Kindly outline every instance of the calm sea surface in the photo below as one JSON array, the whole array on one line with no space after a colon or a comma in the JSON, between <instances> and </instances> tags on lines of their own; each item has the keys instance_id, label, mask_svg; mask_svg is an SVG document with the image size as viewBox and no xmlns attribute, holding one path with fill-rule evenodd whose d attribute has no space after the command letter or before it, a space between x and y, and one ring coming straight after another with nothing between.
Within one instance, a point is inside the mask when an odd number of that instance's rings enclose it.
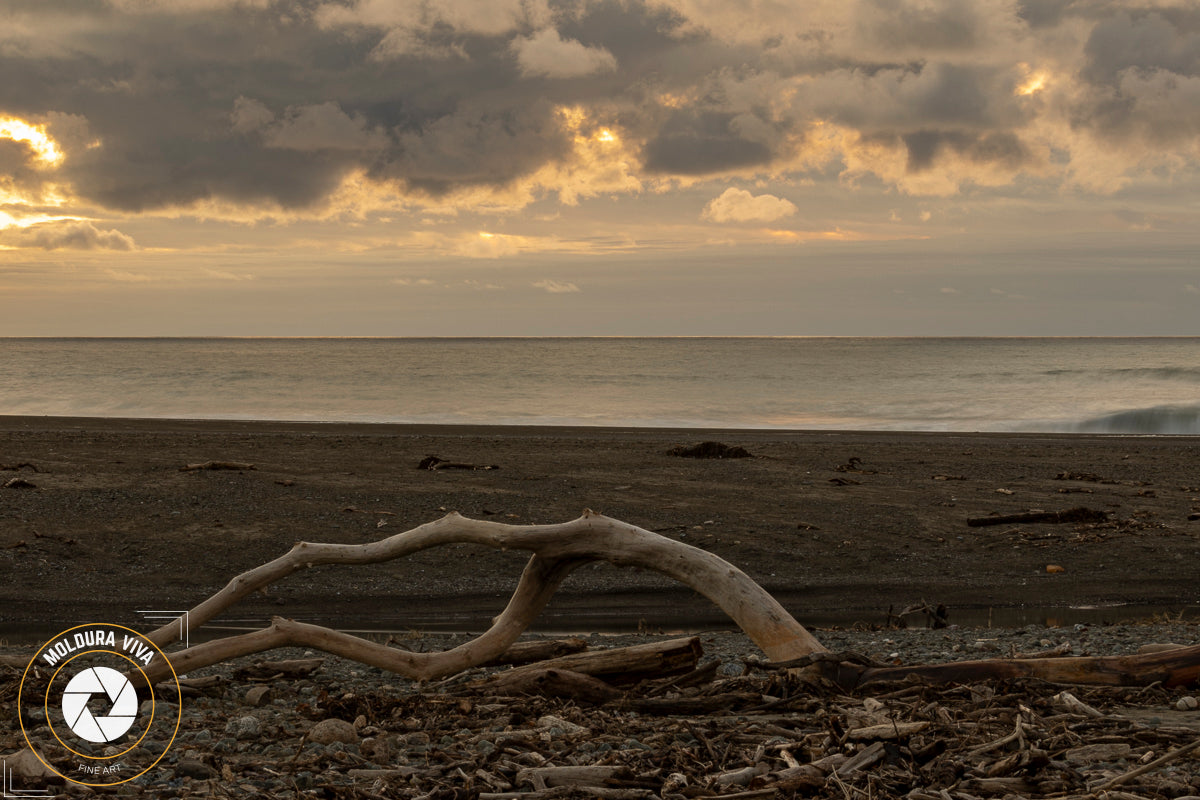
<instances>
[{"instance_id":1,"label":"calm sea surface","mask_svg":"<svg viewBox=\"0 0 1200 800\"><path fill-rule=\"evenodd\" d=\"M1134 339L583 338L577 339L0 339L0 414L118 417L495 424L909 430L1106 432L1150 434L1200 434L1200 338Z\"/></svg>"}]
</instances>

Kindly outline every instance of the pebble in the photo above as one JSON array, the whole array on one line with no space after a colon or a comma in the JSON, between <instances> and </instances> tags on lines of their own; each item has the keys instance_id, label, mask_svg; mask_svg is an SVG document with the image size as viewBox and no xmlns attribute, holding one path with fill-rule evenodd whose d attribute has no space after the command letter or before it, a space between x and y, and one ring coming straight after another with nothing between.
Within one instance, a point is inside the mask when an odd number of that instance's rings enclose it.
<instances>
[{"instance_id":1,"label":"pebble","mask_svg":"<svg viewBox=\"0 0 1200 800\"><path fill-rule=\"evenodd\" d=\"M347 744L358 744L359 736L352 723L339 719L332 718L323 720L312 727L308 733L308 741L329 745L334 742L341 742Z\"/></svg>"},{"instance_id":2,"label":"pebble","mask_svg":"<svg viewBox=\"0 0 1200 800\"><path fill-rule=\"evenodd\" d=\"M216 772L206 764L198 760L188 759L182 759L176 766L175 770L176 776L181 777L191 778L199 780L206 780L216 776Z\"/></svg>"},{"instance_id":3,"label":"pebble","mask_svg":"<svg viewBox=\"0 0 1200 800\"><path fill-rule=\"evenodd\" d=\"M225 727L225 733L233 736L238 740L248 740L258 737L261 733L261 722L257 717L246 715L247 716L236 717L230 720Z\"/></svg>"}]
</instances>

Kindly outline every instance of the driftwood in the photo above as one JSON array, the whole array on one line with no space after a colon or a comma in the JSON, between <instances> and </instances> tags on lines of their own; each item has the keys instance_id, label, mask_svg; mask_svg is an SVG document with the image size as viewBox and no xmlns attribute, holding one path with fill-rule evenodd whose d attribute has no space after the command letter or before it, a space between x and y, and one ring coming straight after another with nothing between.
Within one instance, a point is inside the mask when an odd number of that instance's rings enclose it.
<instances>
[{"instance_id":1,"label":"driftwood","mask_svg":"<svg viewBox=\"0 0 1200 800\"><path fill-rule=\"evenodd\" d=\"M502 655L531 623L566 576L580 566L596 560L654 570L693 587L725 611L776 666L798 668L847 688L874 682L914 678L940 683L1012 678L1033 678L1056 683L1177 686L1200 682L1200 646L1132 656L1001 659L930 665L898 666L867 663L846 654L831 654L763 589L736 567L708 552L607 517L588 512L577 520L555 525L518 526L464 518L456 513L377 542L360 545L298 543L287 554L241 575L179 620L171 621L147 637L161 648L183 637L185 625L195 629L246 596L290 574L318 564L360 564L384 562L441 544L466 543L533 551L511 600L489 630L470 642L444 652L414 653L318 626L277 618L263 630L209 642L172 654L145 671L152 683L164 680L172 666L178 674L233 658L284 646L310 646L417 680L439 678L491 662ZM605 657L579 653L539 664L539 669L584 674L580 664L591 664L594 677L607 675L593 669ZM699 645L688 644L675 670L682 673L694 667ZM661 651L653 656L652 674L665 674ZM632 675L634 667L625 662L607 676Z\"/></svg>"},{"instance_id":2,"label":"driftwood","mask_svg":"<svg viewBox=\"0 0 1200 800\"><path fill-rule=\"evenodd\" d=\"M566 639L524 641L515 643L497 658L489 662L483 666L506 665L522 665L546 660L584 651L588 646L582 638L573 638Z\"/></svg>"},{"instance_id":3,"label":"driftwood","mask_svg":"<svg viewBox=\"0 0 1200 800\"><path fill-rule=\"evenodd\" d=\"M227 461L208 461L203 463L190 464L180 467L180 471L203 471L226 470L241 471L256 470L256 466L251 463Z\"/></svg>"},{"instance_id":4,"label":"driftwood","mask_svg":"<svg viewBox=\"0 0 1200 800\"><path fill-rule=\"evenodd\" d=\"M161 648L180 639L188 629L195 629L250 594L286 576L318 564L363 564L387 561L442 544L473 543L501 549L516 548L533 552L509 603L487 632L462 646L440 653L412 653L323 627L277 618L264 630L201 644L170 655L170 663L178 674L225 660L288 645L313 647L419 680L441 677L489 662L507 650L540 612L564 578L577 567L597 560L656 571L692 587L723 609L772 660L784 660L826 649L772 597L739 569L712 553L589 511L574 521L552 525L519 526L466 518L456 513L380 541L361 545L298 543L287 554L238 576L224 588L184 616L157 629L147 637ZM153 683L170 674L167 662L158 662L145 672Z\"/></svg>"},{"instance_id":5,"label":"driftwood","mask_svg":"<svg viewBox=\"0 0 1200 800\"><path fill-rule=\"evenodd\" d=\"M423 470L429 470L433 471L450 469L473 470L492 470L499 469L499 465L482 465L466 462L459 462L441 459L440 457L430 455L421 460L416 469Z\"/></svg>"},{"instance_id":6,"label":"driftwood","mask_svg":"<svg viewBox=\"0 0 1200 800\"><path fill-rule=\"evenodd\" d=\"M1056 683L1123 686L1161 683L1168 687L1186 686L1200 682L1200 645L1161 652L1124 656L1009 659L995 659L926 665L894 666L871 666L842 661L803 659L818 668L824 676L841 686L848 688L876 681L892 681L916 678L935 683L963 683L991 679L1036 678ZM774 666L789 666L793 661Z\"/></svg>"},{"instance_id":7,"label":"driftwood","mask_svg":"<svg viewBox=\"0 0 1200 800\"><path fill-rule=\"evenodd\" d=\"M1007 524L1030 523L1046 523L1055 524L1104 522L1108 520L1108 512L1082 507L1054 512L1039 511L1005 515L992 515L981 517L968 518L967 522L968 526L977 527Z\"/></svg>"},{"instance_id":8,"label":"driftwood","mask_svg":"<svg viewBox=\"0 0 1200 800\"><path fill-rule=\"evenodd\" d=\"M488 679L479 682L474 688L500 695L536 695L566 698L589 704L600 705L620 698L624 693L599 678L568 670L539 668L514 670L498 673Z\"/></svg>"},{"instance_id":9,"label":"driftwood","mask_svg":"<svg viewBox=\"0 0 1200 800\"><path fill-rule=\"evenodd\" d=\"M535 665L511 670L517 672L535 667L539 669L560 669L593 676L614 684L633 683L650 678L683 674L694 670L702 653L698 638L688 637L659 642L654 642L626 647L573 654L541 662Z\"/></svg>"}]
</instances>

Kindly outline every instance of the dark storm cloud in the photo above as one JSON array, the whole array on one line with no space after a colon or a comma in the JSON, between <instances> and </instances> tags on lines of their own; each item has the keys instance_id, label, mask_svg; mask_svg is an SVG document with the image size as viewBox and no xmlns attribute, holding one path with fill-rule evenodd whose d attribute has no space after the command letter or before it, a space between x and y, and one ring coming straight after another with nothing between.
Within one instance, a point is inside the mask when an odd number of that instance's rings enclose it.
<instances>
[{"instance_id":1,"label":"dark storm cloud","mask_svg":"<svg viewBox=\"0 0 1200 800\"><path fill-rule=\"evenodd\" d=\"M1072 109L1072 121L1076 127L1090 129L1110 139L1136 141L1159 148L1194 140L1200 133L1200 57L1200 9L1180 8L1120 11L1097 21L1091 31L1084 50L1085 62L1080 74L1086 82L1083 97Z\"/></svg>"},{"instance_id":2,"label":"dark storm cloud","mask_svg":"<svg viewBox=\"0 0 1200 800\"><path fill-rule=\"evenodd\" d=\"M907 170L911 173L922 172L932 167L939 152L952 151L979 164L997 164L1014 170L1028 161L1030 157L1028 150L1018 137L1011 133L1001 132L987 134L967 133L954 131L921 130L905 134L901 138L907 150Z\"/></svg>"},{"instance_id":3,"label":"dark storm cloud","mask_svg":"<svg viewBox=\"0 0 1200 800\"><path fill-rule=\"evenodd\" d=\"M976 47L983 31L983 20L979 13L981 4L973 0L937 0L933 2L917 4L899 0L865 0L859 13L863 30L873 40L892 50L915 49L925 51L965 50Z\"/></svg>"},{"instance_id":4,"label":"dark storm cloud","mask_svg":"<svg viewBox=\"0 0 1200 800\"><path fill-rule=\"evenodd\" d=\"M1046 28L1059 24L1069 11L1075 0L1019 0L1018 5L1018 14L1031 28Z\"/></svg>"},{"instance_id":5,"label":"dark storm cloud","mask_svg":"<svg viewBox=\"0 0 1200 800\"><path fill-rule=\"evenodd\" d=\"M645 148L645 167L649 172L700 175L765 164L771 160L771 150L765 142L748 137L741 129L746 127L762 128L762 121L729 113L682 111L672 115ZM759 124L747 125L748 120Z\"/></svg>"},{"instance_id":6,"label":"dark storm cloud","mask_svg":"<svg viewBox=\"0 0 1200 800\"><path fill-rule=\"evenodd\" d=\"M1085 75L1094 82L1115 83L1125 70L1163 70L1181 75L1193 76L1200 75L1200 11L1171 13L1158 11L1135 14L1124 12L1098 22L1092 30L1085 49L1087 60Z\"/></svg>"}]
</instances>

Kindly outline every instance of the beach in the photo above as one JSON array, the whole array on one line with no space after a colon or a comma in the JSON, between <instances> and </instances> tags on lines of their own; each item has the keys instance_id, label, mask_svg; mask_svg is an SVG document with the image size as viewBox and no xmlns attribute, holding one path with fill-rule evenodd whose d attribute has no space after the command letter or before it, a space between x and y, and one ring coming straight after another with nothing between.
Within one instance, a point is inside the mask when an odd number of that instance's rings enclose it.
<instances>
[{"instance_id":1,"label":"beach","mask_svg":"<svg viewBox=\"0 0 1200 800\"><path fill-rule=\"evenodd\" d=\"M283 554L297 541L364 543L399 533L449 513L519 525L564 522L589 509L715 553L749 573L805 625L884 623L889 612L923 604L947 606L951 624L1002 625L1111 620L1194 608L1200 539L1200 474L1196 470L1200 438L1070 435L437 426L5 417L0 429L0 572L5 573L0 637L29 642L84 621L101 620L147 628L138 611L190 609L239 574ZM479 630L505 605L527 556L456 544L425 551L388 565L313 568L246 599L213 623L221 627L258 627L274 614L356 630ZM584 566L566 581L537 624L544 631L679 630L727 626L729 621L705 597L653 573L602 565ZM1080 508L1101 512L1096 521L968 526L968 519ZM746 449L749 458L697 459L668 453L705 440ZM417 469L427 456L491 469Z\"/></svg>"}]
</instances>

